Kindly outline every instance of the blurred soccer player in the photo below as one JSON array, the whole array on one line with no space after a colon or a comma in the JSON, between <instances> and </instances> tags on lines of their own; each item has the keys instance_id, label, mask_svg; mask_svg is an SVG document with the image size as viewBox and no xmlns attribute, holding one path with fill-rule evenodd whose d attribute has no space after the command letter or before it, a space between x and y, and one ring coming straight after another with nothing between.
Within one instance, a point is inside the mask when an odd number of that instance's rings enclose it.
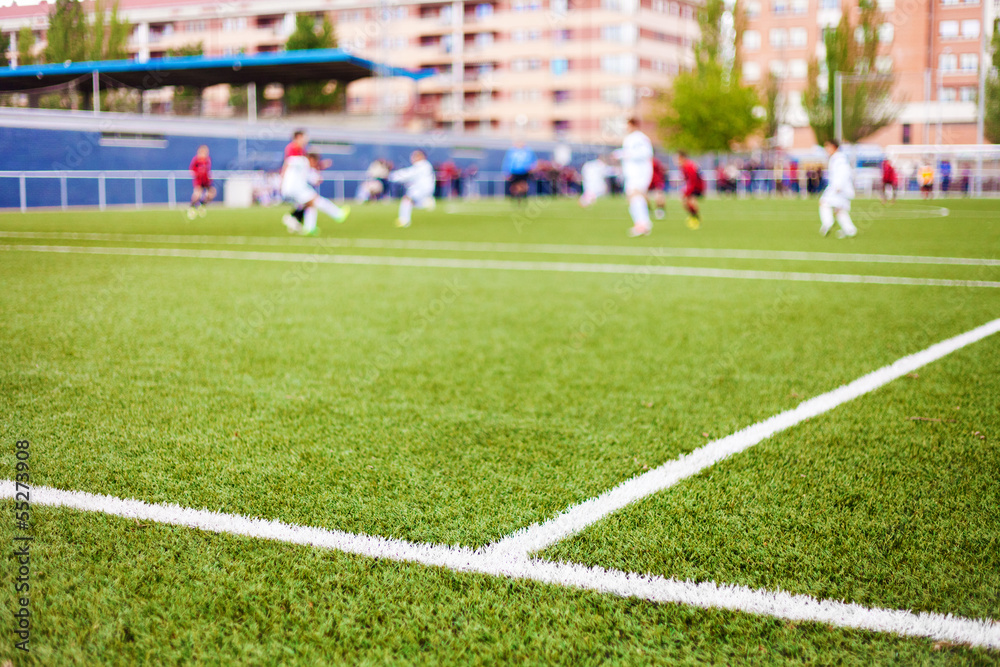
<instances>
[{"instance_id":1,"label":"blurred soccer player","mask_svg":"<svg viewBox=\"0 0 1000 667\"><path fill-rule=\"evenodd\" d=\"M882 161L882 197L883 201L895 201L897 192L898 180L897 173L890 160L887 158Z\"/></svg>"},{"instance_id":2,"label":"blurred soccer player","mask_svg":"<svg viewBox=\"0 0 1000 667\"><path fill-rule=\"evenodd\" d=\"M848 158L840 149L839 141L827 140L823 145L830 157L828 167L828 185L821 196L819 210L821 221L820 233L825 236L833 228L835 214L840 227L838 238L855 237L857 230L850 216L851 201L855 194L851 169Z\"/></svg>"},{"instance_id":3,"label":"blurred soccer player","mask_svg":"<svg viewBox=\"0 0 1000 667\"><path fill-rule=\"evenodd\" d=\"M349 207L339 207L329 200L319 195L309 183L310 162L305 150L308 140L306 133L300 129L294 133L292 142L286 147L282 173L281 195L304 209L301 233L308 235L314 235L318 233L317 225L318 211L322 211L340 224L346 219L350 211ZM288 231L296 231L290 227Z\"/></svg>"},{"instance_id":4,"label":"blurred soccer player","mask_svg":"<svg viewBox=\"0 0 1000 667\"><path fill-rule=\"evenodd\" d=\"M316 190L323 181L321 171L332 166L332 160L322 160L320 154L311 152L307 156L310 166L307 181ZM292 213L283 217L283 221L289 232L296 232L302 229L306 210L306 206L298 206Z\"/></svg>"},{"instance_id":5,"label":"blurred soccer player","mask_svg":"<svg viewBox=\"0 0 1000 667\"><path fill-rule=\"evenodd\" d=\"M503 159L501 169L506 174L509 185L510 196L520 203L526 198L529 190L529 180L530 174L536 163L536 157L533 151L525 146L523 140L517 140L512 148L507 151Z\"/></svg>"},{"instance_id":6,"label":"blurred soccer player","mask_svg":"<svg viewBox=\"0 0 1000 667\"><path fill-rule=\"evenodd\" d=\"M391 172L388 177L390 181L405 184L406 192L401 200L396 225L400 227L409 227L411 223L412 210L414 206L428 210L434 210L436 204L434 199L435 175L434 169L421 150L416 150L411 153L411 166Z\"/></svg>"},{"instance_id":7,"label":"blurred soccer player","mask_svg":"<svg viewBox=\"0 0 1000 667\"><path fill-rule=\"evenodd\" d=\"M685 222L690 229L697 229L701 226L700 211L696 200L704 195L704 183L697 165L689 157L686 152L680 150L679 155L681 169L684 180L684 188L681 195L683 205L690 215Z\"/></svg>"},{"instance_id":8,"label":"blurred soccer player","mask_svg":"<svg viewBox=\"0 0 1000 667\"><path fill-rule=\"evenodd\" d=\"M583 207L587 207L593 204L598 198L607 194L607 179L609 170L607 164L600 156L583 164L581 168L581 178L583 191L579 199L579 204Z\"/></svg>"},{"instance_id":9,"label":"blurred soccer player","mask_svg":"<svg viewBox=\"0 0 1000 667\"><path fill-rule=\"evenodd\" d=\"M204 216L207 211L205 206L215 198L216 190L212 184L211 173L211 160L209 154L209 149L207 145L200 145L189 166L193 179L193 191L190 206L187 212L187 218L192 219L198 215Z\"/></svg>"},{"instance_id":10,"label":"blurred soccer player","mask_svg":"<svg viewBox=\"0 0 1000 667\"><path fill-rule=\"evenodd\" d=\"M622 148L615 152L621 161L625 194L628 200L628 205L633 224L628 236L636 237L651 234L652 226L646 196L652 180L653 167L652 163L653 155L652 145L648 137L638 129L638 121L634 118L630 118L627 125L627 134L624 138Z\"/></svg>"},{"instance_id":11,"label":"blurred soccer player","mask_svg":"<svg viewBox=\"0 0 1000 667\"><path fill-rule=\"evenodd\" d=\"M666 165L660 160L654 157L652 163L653 168L650 189L652 196L652 201L654 217L658 220L664 219L666 215L666 192L668 185L668 173Z\"/></svg>"}]
</instances>

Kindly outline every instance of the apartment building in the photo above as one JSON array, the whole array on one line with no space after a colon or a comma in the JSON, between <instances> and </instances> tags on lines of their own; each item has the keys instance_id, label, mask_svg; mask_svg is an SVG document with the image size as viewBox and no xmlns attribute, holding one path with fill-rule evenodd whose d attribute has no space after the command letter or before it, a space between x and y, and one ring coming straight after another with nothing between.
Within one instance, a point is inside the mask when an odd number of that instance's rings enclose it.
<instances>
[{"instance_id":1,"label":"apartment building","mask_svg":"<svg viewBox=\"0 0 1000 667\"><path fill-rule=\"evenodd\" d=\"M876 66L895 75L894 99L900 110L897 122L867 140L881 144L965 144L976 142L977 98L979 68L989 64L983 53L983 39L989 40L997 10L994 0L877 0L884 19L878 30L881 50ZM846 9L857 17L857 0L750 0L746 2L748 20L743 42L744 80L761 84L769 71L780 77L785 125L779 135L787 146L802 147L814 144L814 137L801 104L802 92L806 89L810 58L825 62L824 31L837 25ZM826 76L821 76L821 84L826 85Z\"/></svg>"},{"instance_id":2,"label":"apartment building","mask_svg":"<svg viewBox=\"0 0 1000 667\"><path fill-rule=\"evenodd\" d=\"M692 61L691 46L697 38L696 0L545 0L473 0L398 2L379 0L263 0L211 3L200 0L120 0L119 12L134 25L129 47L133 57L142 60L165 56L169 50L200 42L208 54L259 53L281 49L294 27L296 13L313 13L319 20L328 15L335 23L340 47L382 64L434 70L434 75L417 83L380 77L354 82L348 89L348 113L392 118L397 126L487 134L516 132L526 137L580 141L611 140L631 113ZM43 47L50 6L44 2L0 7L0 31L12 34L11 56L17 56L16 32L26 25L35 31L38 50Z\"/></svg>"}]
</instances>

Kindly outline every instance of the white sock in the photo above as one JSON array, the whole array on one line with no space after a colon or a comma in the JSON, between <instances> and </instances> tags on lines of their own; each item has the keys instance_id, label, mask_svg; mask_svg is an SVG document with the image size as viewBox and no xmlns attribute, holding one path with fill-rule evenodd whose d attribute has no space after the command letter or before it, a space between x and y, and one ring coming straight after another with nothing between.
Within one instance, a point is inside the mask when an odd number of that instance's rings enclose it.
<instances>
[{"instance_id":1,"label":"white sock","mask_svg":"<svg viewBox=\"0 0 1000 667\"><path fill-rule=\"evenodd\" d=\"M635 226L651 230L652 226L649 215L648 205L644 196L640 195L633 195L629 200L629 211Z\"/></svg>"},{"instance_id":2,"label":"white sock","mask_svg":"<svg viewBox=\"0 0 1000 667\"><path fill-rule=\"evenodd\" d=\"M821 233L827 233L832 228L834 221L833 209L829 205L821 203L819 209L819 213L821 221Z\"/></svg>"},{"instance_id":3,"label":"white sock","mask_svg":"<svg viewBox=\"0 0 1000 667\"><path fill-rule=\"evenodd\" d=\"M317 224L318 212L315 206L309 206L304 210L303 232L309 232L315 229Z\"/></svg>"},{"instance_id":4,"label":"white sock","mask_svg":"<svg viewBox=\"0 0 1000 667\"><path fill-rule=\"evenodd\" d=\"M856 236L857 230L848 211L846 210L838 210L836 214L836 219L841 229L847 236Z\"/></svg>"},{"instance_id":5,"label":"white sock","mask_svg":"<svg viewBox=\"0 0 1000 667\"><path fill-rule=\"evenodd\" d=\"M314 202L314 207L332 218L336 219L341 216L341 209L329 200L323 197L317 197Z\"/></svg>"},{"instance_id":6,"label":"white sock","mask_svg":"<svg viewBox=\"0 0 1000 667\"><path fill-rule=\"evenodd\" d=\"M405 224L409 224L411 221L411 215L413 206L412 202L408 197L404 197L400 202L399 211L399 219Z\"/></svg>"}]
</instances>

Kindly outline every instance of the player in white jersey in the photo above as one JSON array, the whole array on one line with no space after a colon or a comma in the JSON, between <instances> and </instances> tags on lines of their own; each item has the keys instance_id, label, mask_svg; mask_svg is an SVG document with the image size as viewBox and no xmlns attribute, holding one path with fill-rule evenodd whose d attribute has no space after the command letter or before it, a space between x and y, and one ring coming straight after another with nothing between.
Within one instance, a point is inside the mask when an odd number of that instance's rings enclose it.
<instances>
[{"instance_id":1,"label":"player in white jersey","mask_svg":"<svg viewBox=\"0 0 1000 667\"><path fill-rule=\"evenodd\" d=\"M825 236L833 228L835 214L839 225L838 238L854 237L858 232L850 216L851 201L855 195L851 168L848 158L840 149L839 141L829 140L824 143L824 147L830 157L828 165L828 185L821 196L819 210L821 221L820 233Z\"/></svg>"},{"instance_id":2,"label":"player in white jersey","mask_svg":"<svg viewBox=\"0 0 1000 667\"><path fill-rule=\"evenodd\" d=\"M311 165L305 150L308 140L304 131L299 130L294 133L292 142L286 147L285 158L281 172L282 176L281 193L282 197L305 209L303 216L302 233L308 235L314 235L318 233L317 225L318 211L322 211L340 224L346 219L350 211L349 207L339 207L329 200L321 196L309 183ZM295 231L291 226L288 231Z\"/></svg>"},{"instance_id":3,"label":"player in white jersey","mask_svg":"<svg viewBox=\"0 0 1000 667\"><path fill-rule=\"evenodd\" d=\"M653 175L653 149L649 138L638 129L638 122L634 117L628 120L628 132L623 141L622 148L615 152L621 162L625 193L628 200L629 211L634 225L628 234L633 237L651 234L652 226L646 197Z\"/></svg>"},{"instance_id":4,"label":"player in white jersey","mask_svg":"<svg viewBox=\"0 0 1000 667\"><path fill-rule=\"evenodd\" d=\"M579 199L581 207L587 207L593 204L598 198L607 194L607 180L609 169L608 165L600 156L583 164L581 168L581 177L583 192Z\"/></svg>"},{"instance_id":5,"label":"player in white jersey","mask_svg":"<svg viewBox=\"0 0 1000 667\"><path fill-rule=\"evenodd\" d=\"M434 210L436 204L434 198L435 176L434 169L421 150L416 150L411 153L411 166L391 172L388 177L390 181L404 184L407 188L400 203L398 217L395 224L399 227L410 227L412 211L414 206L428 210Z\"/></svg>"}]
</instances>

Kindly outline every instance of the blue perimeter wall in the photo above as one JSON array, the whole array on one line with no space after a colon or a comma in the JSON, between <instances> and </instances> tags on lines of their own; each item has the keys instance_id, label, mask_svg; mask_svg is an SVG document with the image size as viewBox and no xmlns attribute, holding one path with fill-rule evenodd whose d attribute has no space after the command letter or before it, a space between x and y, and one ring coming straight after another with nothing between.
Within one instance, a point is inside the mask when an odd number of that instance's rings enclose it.
<instances>
[{"instance_id":1,"label":"blue perimeter wall","mask_svg":"<svg viewBox=\"0 0 1000 667\"><path fill-rule=\"evenodd\" d=\"M183 202L190 198L191 185L186 173L191 159L201 143L209 145L214 170L276 170L280 168L288 137L271 139L174 135L164 134L164 147L102 145L102 132L10 127L0 127L0 171L104 171L160 170L185 172L177 178L177 202ZM313 140L321 149L323 144L338 144L338 153L323 156L333 160L331 171L364 171L375 158L391 160L397 168L409 164L409 154L415 148L422 148L436 167L451 158L461 170L474 163L480 172L499 171L505 149L462 145L462 139L453 137L440 141L415 135L412 143L402 144L357 143L348 145L321 138ZM58 179L28 178L26 185L28 207L60 206L60 184ZM68 205L98 205L96 179L70 177L67 183ZM107 205L135 203L135 179L107 179ZM18 179L0 177L0 208L15 208L20 205ZM143 181L142 196L144 205L168 202L166 180ZM595 149L585 154L575 153L573 163L577 166L597 153ZM352 197L357 183L346 182L344 195ZM332 181L324 183L323 194L332 195ZM539 158L550 158L550 151L537 151Z\"/></svg>"}]
</instances>

